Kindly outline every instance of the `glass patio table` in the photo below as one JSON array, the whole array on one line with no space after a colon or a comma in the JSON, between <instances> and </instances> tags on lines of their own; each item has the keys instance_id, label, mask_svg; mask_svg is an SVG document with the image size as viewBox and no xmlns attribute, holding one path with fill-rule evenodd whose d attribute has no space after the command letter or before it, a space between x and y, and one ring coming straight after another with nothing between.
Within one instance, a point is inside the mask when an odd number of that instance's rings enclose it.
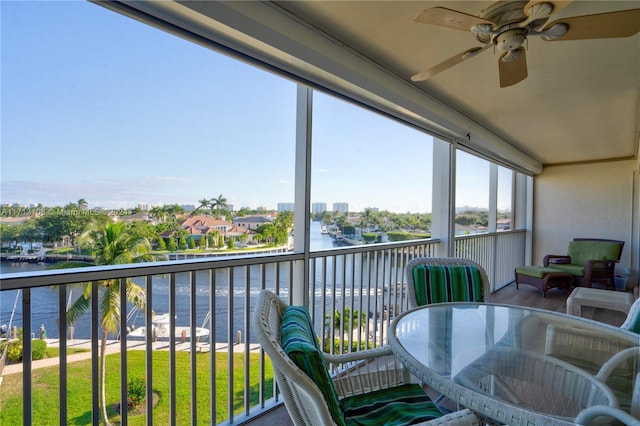
<instances>
[{"instance_id":1,"label":"glass patio table","mask_svg":"<svg viewBox=\"0 0 640 426\"><path fill-rule=\"evenodd\" d=\"M568 425L585 408L596 405L622 406L618 400L631 400L634 380L638 374L638 361L621 365L623 372L617 379L615 389L595 377L596 373L585 367L596 360L596 369L617 353L627 348L640 346L640 336L609 325L556 312L516 306L462 302L433 304L402 313L393 320L389 335L389 343L394 353L405 366L427 386L481 415L503 424L522 425ZM568 360L554 352L556 343L561 348L562 339L557 340L563 330L569 330L570 337L565 342L575 351Z\"/></svg>"}]
</instances>

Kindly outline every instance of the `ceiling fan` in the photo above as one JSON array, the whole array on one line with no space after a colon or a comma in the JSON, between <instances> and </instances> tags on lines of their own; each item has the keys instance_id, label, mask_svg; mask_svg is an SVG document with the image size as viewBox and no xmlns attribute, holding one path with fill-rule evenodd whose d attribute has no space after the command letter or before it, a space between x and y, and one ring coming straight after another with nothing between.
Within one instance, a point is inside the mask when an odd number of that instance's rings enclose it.
<instances>
[{"instance_id":1,"label":"ceiling fan","mask_svg":"<svg viewBox=\"0 0 640 426\"><path fill-rule=\"evenodd\" d=\"M569 5L572 1L533 0L529 1L498 1L483 10L476 16L442 7L436 7L424 10L415 17L416 22L471 32L476 39L483 44L463 51L428 69L412 76L413 81L423 81L459 63L476 56L491 47L503 53L498 60L500 87L512 86L528 76L525 51L523 44L529 36L539 36L546 41L558 41L626 37L640 32L640 9L634 9L564 18L551 20L552 15Z\"/></svg>"}]
</instances>

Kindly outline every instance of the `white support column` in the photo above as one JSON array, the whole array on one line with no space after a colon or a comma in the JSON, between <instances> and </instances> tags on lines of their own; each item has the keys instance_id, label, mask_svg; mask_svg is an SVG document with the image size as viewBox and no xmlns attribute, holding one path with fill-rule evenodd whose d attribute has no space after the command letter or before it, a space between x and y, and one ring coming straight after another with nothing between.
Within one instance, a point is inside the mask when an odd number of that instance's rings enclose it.
<instances>
[{"instance_id":1,"label":"white support column","mask_svg":"<svg viewBox=\"0 0 640 426\"><path fill-rule=\"evenodd\" d=\"M454 255L454 245L455 225L454 221L455 213L455 145L438 139L434 138L433 147L433 177L432 200L432 216L431 229L432 237L440 239L443 243L436 247L436 256L445 257L449 257Z\"/></svg>"},{"instance_id":2,"label":"white support column","mask_svg":"<svg viewBox=\"0 0 640 426\"><path fill-rule=\"evenodd\" d=\"M633 286L633 293L635 297L640 297L640 282L639 278L640 272L640 229L639 225L640 197L640 182L639 171L635 170L632 175L632 192L631 196L632 200L631 204L632 206L630 214L631 224L631 253L629 269L630 276L629 279ZM627 290L629 290L630 283L627 283Z\"/></svg>"},{"instance_id":3,"label":"white support column","mask_svg":"<svg viewBox=\"0 0 640 426\"><path fill-rule=\"evenodd\" d=\"M498 165L490 161L489 199L488 214L488 232L493 233L497 231L497 209L498 187Z\"/></svg>"},{"instance_id":4,"label":"white support column","mask_svg":"<svg viewBox=\"0 0 640 426\"><path fill-rule=\"evenodd\" d=\"M294 215L294 252L299 253L305 253L305 260L296 262L294 266L294 277L291 290L292 298L291 303L306 306L308 301L308 271L310 239L310 195L312 114L313 92L311 88L298 84L297 89L296 122L295 184Z\"/></svg>"},{"instance_id":5,"label":"white support column","mask_svg":"<svg viewBox=\"0 0 640 426\"><path fill-rule=\"evenodd\" d=\"M524 197L526 200L525 216L524 221L524 226L526 230L525 265L531 265L533 260L533 224L534 202L534 178L530 176L524 176L526 188Z\"/></svg>"}]
</instances>

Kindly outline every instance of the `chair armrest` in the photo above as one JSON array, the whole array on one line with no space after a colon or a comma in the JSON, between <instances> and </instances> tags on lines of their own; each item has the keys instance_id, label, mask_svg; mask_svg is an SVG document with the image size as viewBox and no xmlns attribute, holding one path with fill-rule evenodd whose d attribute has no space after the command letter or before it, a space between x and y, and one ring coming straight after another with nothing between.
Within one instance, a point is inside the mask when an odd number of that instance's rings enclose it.
<instances>
[{"instance_id":1,"label":"chair armrest","mask_svg":"<svg viewBox=\"0 0 640 426\"><path fill-rule=\"evenodd\" d=\"M571 259L569 256L565 255L546 255L543 260L543 265L548 268L549 264L569 264L571 263Z\"/></svg>"},{"instance_id":2,"label":"chair armrest","mask_svg":"<svg viewBox=\"0 0 640 426\"><path fill-rule=\"evenodd\" d=\"M463 409L445 415L441 417L425 422L416 424L419 426L445 426L449 425L468 426L480 426L481 422L471 410L467 409Z\"/></svg>"},{"instance_id":3,"label":"chair armrest","mask_svg":"<svg viewBox=\"0 0 640 426\"><path fill-rule=\"evenodd\" d=\"M348 353L346 354L330 354L323 351L323 355L327 363L336 364L344 364L352 362L367 360L387 356L393 355L393 353L390 346L386 345L381 347Z\"/></svg>"},{"instance_id":4,"label":"chair armrest","mask_svg":"<svg viewBox=\"0 0 640 426\"><path fill-rule=\"evenodd\" d=\"M394 355L389 345L378 348L339 355L323 354L325 359L330 365L330 369L333 374L334 386L339 398L366 393L377 390L389 388L412 382L410 373Z\"/></svg>"},{"instance_id":5,"label":"chair armrest","mask_svg":"<svg viewBox=\"0 0 640 426\"><path fill-rule=\"evenodd\" d=\"M638 357L640 360L640 347L631 347L633 348L628 348L619 352L610 358L601 368L596 377L597 378L604 382L606 382L610 375L613 373L614 369L624 362L633 357Z\"/></svg>"},{"instance_id":6,"label":"chair armrest","mask_svg":"<svg viewBox=\"0 0 640 426\"><path fill-rule=\"evenodd\" d=\"M575 423L578 425L587 426L593 424L601 424L601 422L595 422L595 420L602 416L612 417L618 420L628 426L640 426L640 420L635 418L629 414L617 408L601 405L595 405L597 406L592 406L585 409L575 418Z\"/></svg>"},{"instance_id":7,"label":"chair armrest","mask_svg":"<svg viewBox=\"0 0 640 426\"><path fill-rule=\"evenodd\" d=\"M587 270L591 271L596 270L606 270L613 269L615 265L619 261L615 260L588 260L585 265L585 276Z\"/></svg>"}]
</instances>

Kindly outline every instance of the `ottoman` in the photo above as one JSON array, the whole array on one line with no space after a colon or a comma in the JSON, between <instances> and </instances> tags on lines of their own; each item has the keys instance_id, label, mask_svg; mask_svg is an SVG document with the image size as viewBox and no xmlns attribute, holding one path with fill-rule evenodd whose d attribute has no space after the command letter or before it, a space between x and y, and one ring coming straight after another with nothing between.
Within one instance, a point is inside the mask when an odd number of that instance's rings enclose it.
<instances>
[{"instance_id":1,"label":"ottoman","mask_svg":"<svg viewBox=\"0 0 640 426\"><path fill-rule=\"evenodd\" d=\"M570 273L547 267L539 266L524 266L515 268L515 276L516 288L519 288L520 283L532 285L538 288L542 291L544 297L546 297L546 291L550 288L554 288L563 287L569 290L573 283L573 277Z\"/></svg>"},{"instance_id":2,"label":"ottoman","mask_svg":"<svg viewBox=\"0 0 640 426\"><path fill-rule=\"evenodd\" d=\"M630 293L601 289L578 287L570 295L567 300L567 314L581 316L581 307L584 306L614 310L622 312L627 315L634 301L634 296Z\"/></svg>"}]
</instances>

